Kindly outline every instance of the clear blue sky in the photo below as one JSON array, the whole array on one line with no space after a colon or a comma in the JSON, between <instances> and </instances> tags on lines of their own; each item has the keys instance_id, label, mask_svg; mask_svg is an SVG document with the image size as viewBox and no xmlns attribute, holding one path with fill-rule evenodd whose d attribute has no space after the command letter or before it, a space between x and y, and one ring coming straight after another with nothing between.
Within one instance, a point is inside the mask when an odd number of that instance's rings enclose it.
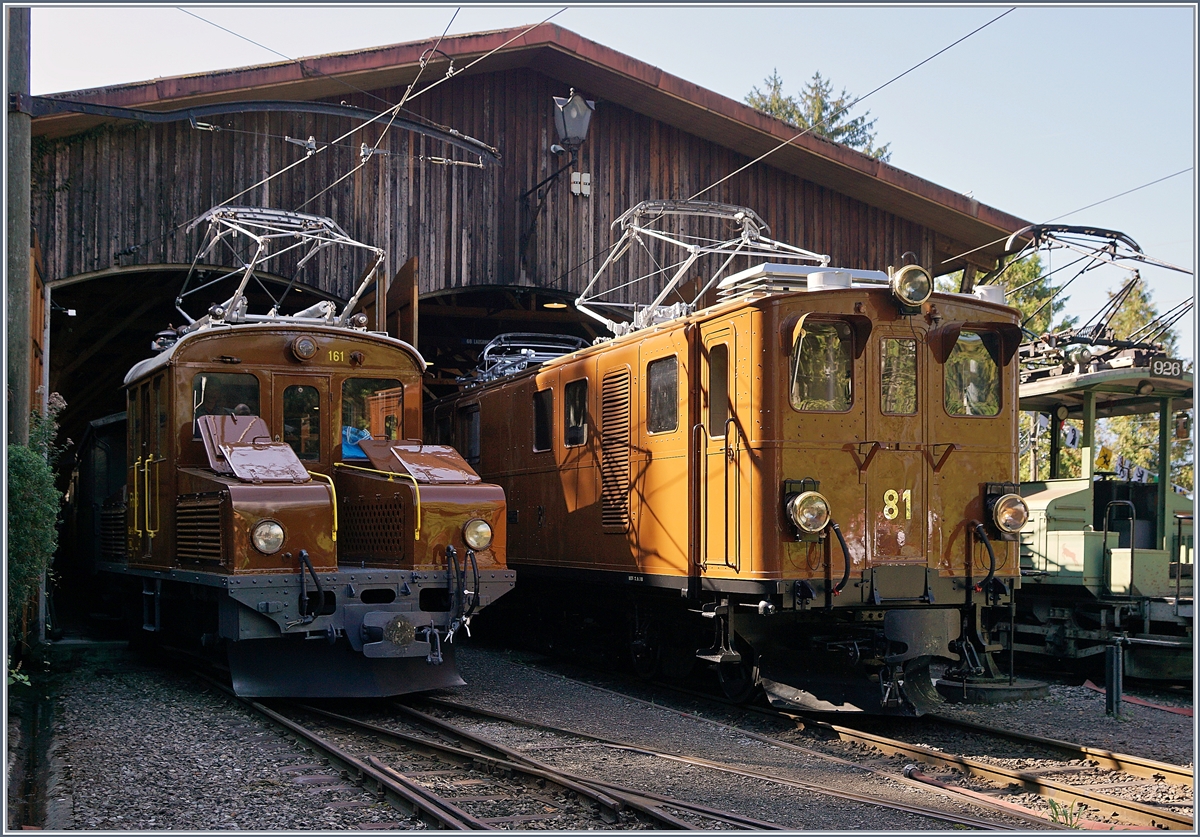
<instances>
[{"instance_id":1,"label":"clear blue sky","mask_svg":"<svg viewBox=\"0 0 1200 837\"><path fill-rule=\"evenodd\" d=\"M1027 220L1084 224L1124 231L1154 257L1194 270L1196 255L1196 9L1190 6L1063 7L999 6L926 7L688 6L332 6L272 4L268 7L197 5L182 7L263 46L257 46L173 7L33 7L32 18L32 89L36 95L277 61L279 53L294 58L423 39L435 40L455 15L450 34L529 25L556 13L554 23L738 101L777 68L787 92L796 93L815 71L856 96L865 94L1013 7L1015 11L866 100L855 113L870 110L880 142L891 142L892 165ZM1089 318L1125 274L1095 272L1072 284L1067 312ZM1160 311L1196 292L1192 278L1151 268L1142 272ZM1194 358L1194 313L1179 329L1183 355ZM1070 212L1185 169L1179 176L1081 212Z\"/></svg>"}]
</instances>

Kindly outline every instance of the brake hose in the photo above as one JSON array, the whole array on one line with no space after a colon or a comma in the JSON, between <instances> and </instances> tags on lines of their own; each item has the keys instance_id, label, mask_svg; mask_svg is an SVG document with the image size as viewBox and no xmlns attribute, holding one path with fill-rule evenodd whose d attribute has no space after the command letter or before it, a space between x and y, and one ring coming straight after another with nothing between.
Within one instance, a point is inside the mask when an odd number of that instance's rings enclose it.
<instances>
[{"instance_id":1,"label":"brake hose","mask_svg":"<svg viewBox=\"0 0 1200 837\"><path fill-rule=\"evenodd\" d=\"M846 542L838 524L831 519L830 526L839 541L844 557L844 570L842 578L832 591L834 596L838 596L847 584L850 576L851 564L851 557Z\"/></svg>"},{"instance_id":2,"label":"brake hose","mask_svg":"<svg viewBox=\"0 0 1200 837\"><path fill-rule=\"evenodd\" d=\"M996 565L996 557L992 546L987 536L986 531L982 523L976 521L974 529L975 534L984 545L989 555L990 563L989 572L985 579L974 587L975 592L983 592L990 584L995 577Z\"/></svg>"}]
</instances>

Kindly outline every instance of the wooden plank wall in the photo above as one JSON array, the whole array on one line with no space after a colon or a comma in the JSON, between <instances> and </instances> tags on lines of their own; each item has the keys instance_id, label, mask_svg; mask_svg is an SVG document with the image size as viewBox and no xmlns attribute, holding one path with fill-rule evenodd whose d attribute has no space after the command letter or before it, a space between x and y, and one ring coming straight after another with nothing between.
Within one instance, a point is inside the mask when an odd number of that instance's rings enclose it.
<instances>
[{"instance_id":1,"label":"wooden plank wall","mask_svg":"<svg viewBox=\"0 0 1200 837\"><path fill-rule=\"evenodd\" d=\"M746 157L603 99L601 91L579 91L599 101L578 167L592 176L592 197L572 196L567 172L549 189L523 269L519 255L520 194L566 161L548 151L557 140L551 114L551 96L566 94L563 85L527 68L455 79L412 101L409 111L500 148L503 167L449 168L418 159L422 154L467 159L463 152L414 133L392 129L379 146L391 154L374 157L358 171L361 144L373 145L385 130L378 124L363 128L266 184L259 181L305 156L304 150L284 137L332 142L358 125L342 118L300 114L244 114L215 118L216 132L194 129L186 122L155 126L114 126L34 146L34 222L43 242L47 278L59 279L115 266L190 263L200 236L183 232L187 222L218 203L261 205L329 215L356 239L387 248L389 277L412 256L419 258L421 293L473 285L522 284L581 291L615 239L609 225L640 199L687 198L749 161ZM743 204L756 210L771 227L774 238L830 255L835 265L883 269L911 250L923 265L933 262L935 232L761 163L703 195L703 199ZM400 89L350 93L334 100L378 110L402 97ZM362 266L347 266L325 289L347 296ZM648 290L619 293L614 299L646 302Z\"/></svg>"}]
</instances>

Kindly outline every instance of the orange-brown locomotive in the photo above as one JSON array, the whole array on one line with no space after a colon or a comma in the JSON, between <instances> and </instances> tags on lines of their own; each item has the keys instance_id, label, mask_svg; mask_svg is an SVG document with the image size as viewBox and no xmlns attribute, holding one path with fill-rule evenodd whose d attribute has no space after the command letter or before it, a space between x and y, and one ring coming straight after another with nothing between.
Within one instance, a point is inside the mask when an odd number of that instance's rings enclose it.
<instances>
[{"instance_id":1,"label":"orange-brown locomotive","mask_svg":"<svg viewBox=\"0 0 1200 837\"><path fill-rule=\"evenodd\" d=\"M939 700L928 671L934 657L956 661L960 678L990 674L990 610L1006 608L1019 574L1015 538L1027 511L1016 491L1016 349L1021 337L1016 310L975 295L932 293L930 274L913 264L888 273L828 268L825 259L768 240L758 216L743 208L704 203L700 217L740 226L734 241L710 248L727 265L752 264L719 280L720 300L707 308L685 303L669 313L635 308L632 323L605 322L619 335L506 376L489 375L431 409L430 440L455 444L479 474L503 487L509 504L508 556L521 581L493 617L524 601L541 617L557 609L566 617L545 630L562 631L584 624L612 633L623 631L639 670L682 673L697 659L715 664L727 695L745 699L761 686L775 703L812 709L922 713ZM617 222L641 244L653 237L696 241L663 228L695 205L656 203L637 206ZM507 337L497 343L497 353L536 358ZM676 275L689 277L695 263L685 258ZM578 307L595 316L596 303L583 297Z\"/></svg>"},{"instance_id":2,"label":"orange-brown locomotive","mask_svg":"<svg viewBox=\"0 0 1200 837\"><path fill-rule=\"evenodd\" d=\"M499 486L484 483L453 449L420 443L423 359L411 345L365 328L366 318L323 302L290 315L247 313L246 281L255 270L252 258L235 296L163 341L160 353L136 365L127 375L127 478L120 502L109 504L107 515L124 519L125 542L109 543L103 568L129 577L141 595L143 628L156 634L200 638L205 644L226 646L235 688L242 696L386 696L460 683L450 642L477 611L513 587L514 574L505 565L505 497ZM224 209L205 215L215 231L233 225L256 241L345 238L327 218L264 210ZM378 268L383 254L372 250Z\"/></svg>"}]
</instances>

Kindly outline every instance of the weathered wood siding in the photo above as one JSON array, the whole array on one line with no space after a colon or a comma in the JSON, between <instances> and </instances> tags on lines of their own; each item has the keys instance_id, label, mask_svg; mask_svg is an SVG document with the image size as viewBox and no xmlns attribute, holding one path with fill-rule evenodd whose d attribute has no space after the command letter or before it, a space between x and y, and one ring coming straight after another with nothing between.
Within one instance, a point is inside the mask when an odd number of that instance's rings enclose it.
<instances>
[{"instance_id":1,"label":"weathered wood siding","mask_svg":"<svg viewBox=\"0 0 1200 837\"><path fill-rule=\"evenodd\" d=\"M304 114L245 114L214 118L221 131L198 130L187 124L114 126L34 146L34 224L43 243L47 278L59 279L119 265L190 263L200 237L183 233L186 222L219 203L260 205L329 215L358 240L387 248L389 275L413 255L419 257L421 293L470 285L523 284L581 291L615 239L609 225L640 199L688 198L749 161L746 157L603 99L603 91L579 91L598 102L577 170L592 174L592 197L572 196L568 172L550 188L521 272L519 195L566 161L548 151L556 141L550 97L567 93L561 84L526 68L453 79L411 102L409 111L498 147L505 162L482 169L440 166L419 159L421 154L467 159L462 152L413 133L392 129L379 147L388 151L345 178L359 164L361 144L373 145L384 130L381 124L369 125L264 185L255 184L305 156L302 147L285 141L286 136L329 143L361 125L348 119ZM703 195L703 199L749 205L765 219L776 239L830 255L835 265L878 269L897 263L907 250L932 267L935 232L761 163ZM404 95L400 89L337 96L336 101L379 110ZM347 296L359 270L348 268L327 290Z\"/></svg>"}]
</instances>

